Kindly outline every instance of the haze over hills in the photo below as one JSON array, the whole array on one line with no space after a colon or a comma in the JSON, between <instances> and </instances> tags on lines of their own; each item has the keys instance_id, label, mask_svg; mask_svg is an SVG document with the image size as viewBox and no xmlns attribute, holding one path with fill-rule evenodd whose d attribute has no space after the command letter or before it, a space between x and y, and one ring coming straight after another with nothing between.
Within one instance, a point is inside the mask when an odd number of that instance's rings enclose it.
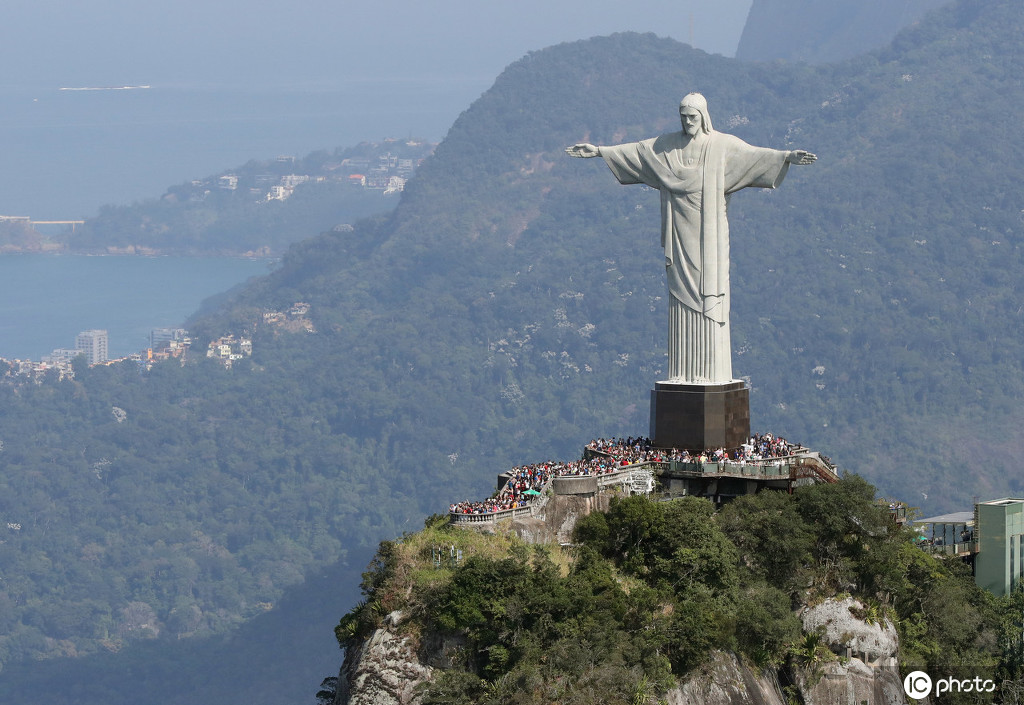
<instances>
[{"instance_id":1,"label":"haze over hills","mask_svg":"<svg viewBox=\"0 0 1024 705\"><path fill-rule=\"evenodd\" d=\"M559 3L528 0L513 5L447 0L426 4L399 0L357 4L307 0L286 13L267 0L179 0L173 8L123 0L94 0L86 5L67 4L57 11L47 3L7 3L0 63L17 68L0 80L0 112L5 170L0 175L0 214L30 216L36 220L82 219L107 202L122 205L159 194L162 188L239 163L394 136L440 139L460 112L488 87L503 67L526 52L564 41L625 30L663 32L684 40L692 34L702 49L732 55L751 0L720 0L710 3L657 0L646 4L643 13L614 0L565 0ZM134 90L59 90L63 88L142 86L151 88Z\"/></svg>"},{"instance_id":2,"label":"haze over hills","mask_svg":"<svg viewBox=\"0 0 1024 705\"><path fill-rule=\"evenodd\" d=\"M283 156L274 160L252 161L211 176L170 187L160 196L124 206L105 205L96 216L62 232L47 236L31 228L26 219L0 221L0 252L25 252L40 251L97 254L162 254L250 256L277 256L290 244L317 232L352 223L357 219L392 209L403 184L434 145L420 140L391 138L378 143L365 142L352 147L318 151L299 158Z\"/></svg>"},{"instance_id":3,"label":"haze over hills","mask_svg":"<svg viewBox=\"0 0 1024 705\"><path fill-rule=\"evenodd\" d=\"M753 0L735 56L740 60L767 61L777 59L817 63L847 59L884 46L890 42L898 31L921 20L927 12L947 4L949 0L869 0L820 2L815 0Z\"/></svg>"},{"instance_id":4,"label":"haze over hills","mask_svg":"<svg viewBox=\"0 0 1024 705\"><path fill-rule=\"evenodd\" d=\"M1019 480L999 458L1012 457L1019 439L1021 341L1012 322L1019 321L1020 209L1009 185L1018 177L1020 141L1009 116L1020 114L1019 61L1011 33L1021 26L1021 11L1011 4L967 1L898 36L890 50L838 68L781 67L741 64L649 36L621 35L553 48L518 61L461 117L386 224L351 238L329 235L296 248L280 272L252 290L258 301L273 302L277 286L299 290L318 306L357 349L390 351L378 375L414 405L435 394L453 400L449 377L477 389L470 418L487 420L502 406L501 432L519 432L530 446L560 449L574 427L592 428L602 417L644 430L646 392L662 366L663 286L656 256L657 205L643 190L619 187L598 164L562 159L561 147L581 139L609 143L673 129L676 95L695 88L709 94L715 123L757 144L811 148L822 157L813 168L792 172L779 192L741 194L732 202L736 368L753 383L753 423L821 448L888 491L935 510L962 507L973 497L1018 492ZM551 420L542 437L518 425L545 416ZM964 472L983 447L989 449L983 467ZM961 119L958 105L971 105L970 120ZM510 385L522 393L508 402Z\"/></svg>"},{"instance_id":5,"label":"haze over hills","mask_svg":"<svg viewBox=\"0 0 1024 705\"><path fill-rule=\"evenodd\" d=\"M623 34L553 47L518 60L466 111L409 185L395 213L342 233L328 233L291 248L277 272L242 291L227 308L193 322L199 336L251 331L254 357L227 372L215 367L91 370L75 382L4 393L0 427L6 471L0 518L31 517L1 548L19 581L5 623L5 654L84 653L119 634L124 646L153 634L121 611L133 603L149 603L162 639L204 633L255 613L316 565L337 561L347 549L393 535L456 499L486 495L497 472L524 461L573 457L590 437L645 432L648 389L663 370L665 286L659 260L657 194L618 185L600 162L569 160L561 149L581 139L607 144L677 129L676 101L691 89L707 94L715 126L767 147L810 149L821 157L816 166L792 171L779 191L740 193L732 202L735 369L752 381L752 426L817 448L891 493L932 513L1023 490L1012 462L1020 446L1022 379L1019 180L1024 146L1014 120L1022 111L1020 53L1014 50L1024 21L1020 3L968 0L900 34L888 49L837 68L743 64L649 35ZM305 300L317 333L294 334L257 325L263 311L277 309ZM89 594L77 594L64 576L73 574Z\"/></svg>"}]
</instances>

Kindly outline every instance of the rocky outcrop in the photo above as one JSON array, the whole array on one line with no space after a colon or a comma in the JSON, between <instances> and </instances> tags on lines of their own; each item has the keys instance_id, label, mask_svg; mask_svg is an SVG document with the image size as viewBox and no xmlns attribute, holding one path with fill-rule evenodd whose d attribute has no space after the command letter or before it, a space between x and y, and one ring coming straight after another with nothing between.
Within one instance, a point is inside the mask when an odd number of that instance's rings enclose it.
<instances>
[{"instance_id":1,"label":"rocky outcrop","mask_svg":"<svg viewBox=\"0 0 1024 705\"><path fill-rule=\"evenodd\" d=\"M756 673L738 659L733 653L716 652L708 663L683 684L667 693L665 698L668 705L787 705L775 671L769 670Z\"/></svg>"},{"instance_id":2,"label":"rocky outcrop","mask_svg":"<svg viewBox=\"0 0 1024 705\"><path fill-rule=\"evenodd\" d=\"M854 658L847 661L834 661L826 663L818 669L797 669L796 681L806 705L906 705L906 698L898 671L894 668L884 667L873 668Z\"/></svg>"},{"instance_id":3,"label":"rocky outcrop","mask_svg":"<svg viewBox=\"0 0 1024 705\"><path fill-rule=\"evenodd\" d=\"M415 692L416 686L430 679L433 668L420 661L410 639L398 633L397 628L401 621L401 612L392 612L385 620L385 624L360 645L347 651L339 676L335 705L412 705L418 702Z\"/></svg>"},{"instance_id":4,"label":"rocky outcrop","mask_svg":"<svg viewBox=\"0 0 1024 705\"><path fill-rule=\"evenodd\" d=\"M862 603L850 597L842 599L829 599L819 604L804 608L800 614L804 631L808 633L820 631L829 647L837 655L858 660L870 666L888 667L893 666L898 647L898 636L894 625L887 619L881 617L876 621L869 622L856 616L867 611Z\"/></svg>"},{"instance_id":5,"label":"rocky outcrop","mask_svg":"<svg viewBox=\"0 0 1024 705\"><path fill-rule=\"evenodd\" d=\"M593 511L607 511L611 497L610 493L577 495L553 495L545 505L540 516L513 520L510 527L523 541L534 544L545 543L565 544L571 542L571 536L577 520Z\"/></svg>"},{"instance_id":6,"label":"rocky outcrop","mask_svg":"<svg viewBox=\"0 0 1024 705\"><path fill-rule=\"evenodd\" d=\"M821 649L811 662L792 670L756 669L731 652L715 652L699 670L663 696L668 705L787 705L788 700L780 683L795 684L805 705L906 705L906 701L896 665L898 642L895 626L884 618L866 622L867 609L857 599L828 599L800 611L805 634L821 633ZM418 705L417 686L430 680L437 670L455 667L465 660L464 640L432 634L421 634L416 641L401 633L402 613L393 611L378 630L361 644L348 650L340 672L335 705ZM609 496L553 496L545 506L543 517L511 521L511 529L531 543L566 542L577 519L607 503Z\"/></svg>"},{"instance_id":7,"label":"rocky outcrop","mask_svg":"<svg viewBox=\"0 0 1024 705\"><path fill-rule=\"evenodd\" d=\"M879 617L877 621L867 621L857 616L866 613L865 605L850 597L842 599L829 599L819 604L804 608L800 615L805 633L821 633L825 644L838 658L819 665L798 670L796 679L807 705L830 705L837 703L884 705L904 705L906 700L896 661L899 643L895 626L887 619Z\"/></svg>"},{"instance_id":8,"label":"rocky outcrop","mask_svg":"<svg viewBox=\"0 0 1024 705\"><path fill-rule=\"evenodd\" d=\"M796 668L793 675L804 705L907 705L898 671L895 667L869 666L858 658L832 660L816 666ZM770 669L755 671L732 653L716 652L705 666L679 686L666 694L665 699L668 705L785 705L789 702L782 691L778 670ZM861 622L859 626L849 623L856 632L871 626Z\"/></svg>"}]
</instances>

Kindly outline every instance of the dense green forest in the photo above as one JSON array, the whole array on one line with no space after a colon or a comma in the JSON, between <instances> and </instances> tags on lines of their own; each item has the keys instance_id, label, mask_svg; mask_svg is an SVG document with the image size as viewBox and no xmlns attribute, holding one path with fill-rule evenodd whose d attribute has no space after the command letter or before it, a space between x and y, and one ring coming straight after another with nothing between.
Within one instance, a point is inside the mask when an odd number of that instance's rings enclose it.
<instances>
[{"instance_id":1,"label":"dense green forest","mask_svg":"<svg viewBox=\"0 0 1024 705\"><path fill-rule=\"evenodd\" d=\"M714 124L755 144L817 152L818 164L792 172L778 191L738 193L731 207L734 369L751 382L752 426L819 449L890 494L932 514L1023 491L1014 461L1022 439L1021 232L1020 174L1024 144L1015 120L1024 111L1018 43L1024 10L1017 2L962 0L898 36L889 48L847 63L821 67L747 64L705 54L670 40L624 33L532 53L510 66L464 114L407 186L396 209L345 232L328 232L291 247L277 270L189 324L199 341L229 332L252 334L254 355L229 371L211 363L157 365L149 374L132 365L84 370L72 381L0 388L0 533L0 659L7 663L203 638L263 612L309 572L408 528L451 501L488 495L496 472L546 458L573 458L591 437L645 433L649 390L664 368L665 290L659 250L657 193L618 185L599 161L569 160L561 150L574 142L612 143L677 129L677 99L693 89L707 94ZM306 300L318 333L289 333L260 326L262 310L284 308Z\"/></svg>"},{"instance_id":2,"label":"dense green forest","mask_svg":"<svg viewBox=\"0 0 1024 705\"><path fill-rule=\"evenodd\" d=\"M329 424L341 400L295 399L293 387L247 367L227 372L213 361L195 365L162 364L143 377L134 364L78 369L75 382L1 386L4 472L0 514L6 525L0 551L3 574L3 635L0 639L0 658L6 661L27 656L82 655L101 650L116 651L132 640L175 639L219 633L271 608L286 587L299 583L310 570L338 562L372 535L397 533L408 519L430 509L406 489L410 481L387 470L379 452L370 452L346 434L332 433ZM379 506L381 497L407 494L409 507L404 514Z\"/></svg>"},{"instance_id":3,"label":"dense green forest","mask_svg":"<svg viewBox=\"0 0 1024 705\"><path fill-rule=\"evenodd\" d=\"M659 703L658 696L704 664L715 650L734 651L759 668L776 668L791 702L800 702L794 668L812 674L826 662L839 660L820 632L805 631L795 610L839 596L857 598L859 620L877 624L891 621L899 635L901 667L931 673L970 673L999 682L1019 676L1021 593L998 599L975 586L967 565L927 554L916 545L914 531L896 524L869 484L852 474L838 483L801 487L793 494L769 491L736 499L717 512L710 501L692 497L661 502L642 496L612 498L610 511L590 513L577 523L573 546L525 545L508 534L487 535L430 521L424 532L383 543L363 580L364 600L342 619L335 631L343 648L356 646L398 610L402 621L389 627L410 638L412 653L428 654L439 636L462 645L451 666L438 670L422 688L426 704L515 703ZM465 561L457 566L434 566L430 547L451 545L462 551ZM984 702L973 693L945 695L942 702Z\"/></svg>"},{"instance_id":4,"label":"dense green forest","mask_svg":"<svg viewBox=\"0 0 1024 705\"><path fill-rule=\"evenodd\" d=\"M7 664L0 676L0 689L4 703L59 703L63 705L199 705L209 703L266 703L270 705L311 705L316 687L326 673L336 671L338 664L336 641L331 629L339 614L358 600L358 575L373 556L373 550L350 550L346 560L308 573L305 583L292 589L271 609L231 631L207 638L148 639L116 652L106 650L73 658L55 658Z\"/></svg>"}]
</instances>

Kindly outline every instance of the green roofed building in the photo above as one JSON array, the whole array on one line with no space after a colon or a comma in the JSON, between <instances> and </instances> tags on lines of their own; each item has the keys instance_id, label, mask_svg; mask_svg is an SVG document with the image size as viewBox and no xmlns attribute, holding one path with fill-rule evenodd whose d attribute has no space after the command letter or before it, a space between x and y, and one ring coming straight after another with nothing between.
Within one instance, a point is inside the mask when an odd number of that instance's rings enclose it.
<instances>
[{"instance_id":1,"label":"green roofed building","mask_svg":"<svg viewBox=\"0 0 1024 705\"><path fill-rule=\"evenodd\" d=\"M1003 498L976 504L976 530L975 535L979 545L975 561L975 581L978 586L1000 596L1010 593L1018 584L1024 573L1024 498Z\"/></svg>"}]
</instances>

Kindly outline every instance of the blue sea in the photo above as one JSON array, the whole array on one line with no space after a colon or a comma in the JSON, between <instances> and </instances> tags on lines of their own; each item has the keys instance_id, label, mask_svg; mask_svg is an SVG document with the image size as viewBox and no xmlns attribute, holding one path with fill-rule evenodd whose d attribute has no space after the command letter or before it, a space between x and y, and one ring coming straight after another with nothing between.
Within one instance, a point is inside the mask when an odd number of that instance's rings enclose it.
<instances>
[{"instance_id":1,"label":"blue sea","mask_svg":"<svg viewBox=\"0 0 1024 705\"><path fill-rule=\"evenodd\" d=\"M489 85L477 80L440 77L423 79L336 80L329 84L244 87L207 85L91 86L0 86L0 215L27 216L36 221L82 219L96 215L103 206L159 198L170 186L228 171L249 161L295 156L393 137L414 137L439 142L461 112ZM62 255L1 255L0 260L0 357L38 359L55 349L72 347L78 331L96 328L107 329L112 357L144 350L151 328L180 325L202 301L268 269L268 262L220 258L89 257Z\"/></svg>"},{"instance_id":2,"label":"blue sea","mask_svg":"<svg viewBox=\"0 0 1024 705\"><path fill-rule=\"evenodd\" d=\"M196 310L204 299L227 290L251 277L267 273L274 264L270 261L220 257L198 258L173 257L45 255L0 255L0 358L38 360L56 348L74 348L76 333L89 329L108 329L110 357L119 357L146 349L151 329L161 327L178 327Z\"/></svg>"},{"instance_id":3,"label":"blue sea","mask_svg":"<svg viewBox=\"0 0 1024 705\"><path fill-rule=\"evenodd\" d=\"M253 160L267 160L283 155L296 156L390 138L412 137L440 142L457 116L488 87L480 80L439 77L432 79L338 80L330 84L245 87L207 85L89 86L0 87L0 215L27 216L37 221L82 219L95 215L104 204L123 204L160 197L169 186L222 173Z\"/></svg>"}]
</instances>

